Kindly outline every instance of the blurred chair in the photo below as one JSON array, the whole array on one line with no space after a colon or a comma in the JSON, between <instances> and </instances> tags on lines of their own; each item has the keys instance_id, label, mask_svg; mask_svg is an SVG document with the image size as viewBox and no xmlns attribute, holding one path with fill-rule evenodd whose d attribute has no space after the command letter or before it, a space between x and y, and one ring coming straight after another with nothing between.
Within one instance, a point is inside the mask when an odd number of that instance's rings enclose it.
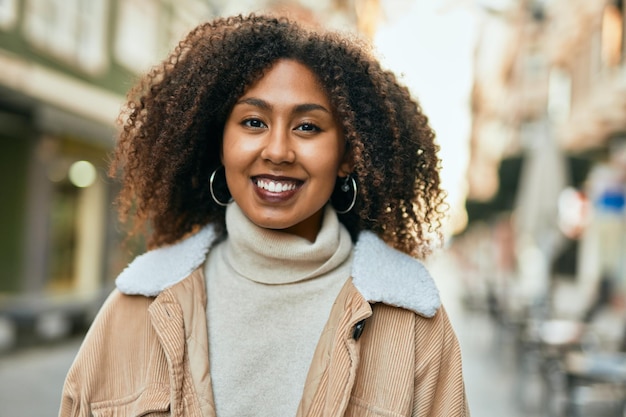
<instances>
[{"instance_id":1,"label":"blurred chair","mask_svg":"<svg viewBox=\"0 0 626 417\"><path fill-rule=\"evenodd\" d=\"M626 352L586 352L580 351L568 353L565 359L565 367L567 398L566 417L579 417L588 416L591 412L595 415L620 416L626 416Z\"/></svg>"}]
</instances>

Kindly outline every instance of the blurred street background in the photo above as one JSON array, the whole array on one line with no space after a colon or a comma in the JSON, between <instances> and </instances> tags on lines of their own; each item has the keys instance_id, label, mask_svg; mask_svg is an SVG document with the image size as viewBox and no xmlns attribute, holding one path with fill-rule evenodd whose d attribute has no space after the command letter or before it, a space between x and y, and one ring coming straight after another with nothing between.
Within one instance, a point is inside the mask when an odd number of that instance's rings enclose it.
<instances>
[{"instance_id":1,"label":"blurred street background","mask_svg":"<svg viewBox=\"0 0 626 417\"><path fill-rule=\"evenodd\" d=\"M122 245L124 237L112 204L118 185L107 177L108 153L114 148L117 118L126 92L141 74L160 61L186 32L198 23L217 16L266 11L290 16L309 26L355 32L373 44L375 55L407 85L431 120L441 149L443 183L448 193L449 215L445 224L445 245L428 261L461 342L470 405L474 416L626 416L626 9L622 0L0 0L0 416L56 416L62 383L84 333L120 271L144 248L141 241Z\"/></svg>"}]
</instances>

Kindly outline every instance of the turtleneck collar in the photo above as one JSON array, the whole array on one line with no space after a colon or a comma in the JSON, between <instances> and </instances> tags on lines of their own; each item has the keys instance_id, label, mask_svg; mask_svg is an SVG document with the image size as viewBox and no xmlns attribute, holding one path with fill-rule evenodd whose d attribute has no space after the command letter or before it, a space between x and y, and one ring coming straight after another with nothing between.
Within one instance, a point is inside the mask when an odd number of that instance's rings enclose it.
<instances>
[{"instance_id":1,"label":"turtleneck collar","mask_svg":"<svg viewBox=\"0 0 626 417\"><path fill-rule=\"evenodd\" d=\"M228 232L228 238L225 242L225 259L236 272L249 279L264 284L289 284L314 278L333 270L340 265L349 257L352 250L352 242L348 231L339 221L334 210L328 204L325 209L321 228L314 242L298 236L280 231L262 228L251 222L235 202L228 206L226 213L226 225Z\"/></svg>"}]
</instances>

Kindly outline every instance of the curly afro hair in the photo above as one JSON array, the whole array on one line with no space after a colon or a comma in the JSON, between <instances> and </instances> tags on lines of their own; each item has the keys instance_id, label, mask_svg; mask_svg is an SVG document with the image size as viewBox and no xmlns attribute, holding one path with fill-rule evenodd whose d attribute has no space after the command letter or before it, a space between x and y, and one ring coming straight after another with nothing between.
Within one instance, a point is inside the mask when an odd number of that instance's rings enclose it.
<instances>
[{"instance_id":1,"label":"curly afro hair","mask_svg":"<svg viewBox=\"0 0 626 417\"><path fill-rule=\"evenodd\" d=\"M230 112L239 97L279 59L293 59L309 67L323 86L340 121L353 164L358 193L354 210L338 216L355 240L361 230L371 230L392 246L412 256L425 257L440 239L440 228L445 206L445 194L440 187L438 148L427 118L406 87L400 85L393 73L383 69L363 42L337 33L310 31L287 19L254 15L215 19L198 26L183 39L166 60L146 74L128 94L128 102L118 118L122 127L110 170L110 176L121 176L122 188L117 200L121 221L133 223L129 235L144 234L151 248L173 243L209 223L213 223L221 233L225 233L225 208L216 204L210 196L209 176L220 164L223 128Z\"/></svg>"}]
</instances>

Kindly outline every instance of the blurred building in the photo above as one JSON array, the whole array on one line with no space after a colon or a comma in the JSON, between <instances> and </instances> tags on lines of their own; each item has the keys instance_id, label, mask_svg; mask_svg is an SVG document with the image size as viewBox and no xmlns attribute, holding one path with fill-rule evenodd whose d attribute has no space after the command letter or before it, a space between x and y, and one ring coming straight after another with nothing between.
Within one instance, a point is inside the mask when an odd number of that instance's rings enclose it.
<instances>
[{"instance_id":1,"label":"blurred building","mask_svg":"<svg viewBox=\"0 0 626 417\"><path fill-rule=\"evenodd\" d=\"M509 221L515 232L515 252L517 259L517 274L531 276L530 293L541 296L548 292L553 278L560 276L578 283L584 296L593 296L593 289L601 277L609 275L624 289L626 278L626 221L624 213L626 120L625 10L622 0L512 0L508 1L482 1L486 13L476 52L473 99L472 156L468 173L469 185L468 209L470 220Z\"/></svg>"},{"instance_id":2,"label":"blurred building","mask_svg":"<svg viewBox=\"0 0 626 417\"><path fill-rule=\"evenodd\" d=\"M123 239L112 203L118 186L107 177L108 155L115 142L117 117L126 93L141 73L159 61L187 31L201 21L218 15L267 11L289 15L308 24L353 30L359 23L363 33L370 31L378 0L271 1L173 0L0 0L0 348L11 346L24 330L48 339L70 333L78 320L88 322L104 296L113 285L113 279L136 253L121 244Z\"/></svg>"},{"instance_id":3,"label":"blurred building","mask_svg":"<svg viewBox=\"0 0 626 417\"><path fill-rule=\"evenodd\" d=\"M115 136L115 122L126 92L139 73L158 60L184 32L200 19L211 16L213 11L205 1L83 0L9 0L0 2L0 193L0 345L10 345L26 328L45 338L53 338L70 332L74 323L71 319L83 317L88 321L90 308L95 310L103 292L111 288L113 276L122 269L130 256L123 248L112 204L116 186L107 178L107 154L113 147Z\"/></svg>"}]
</instances>

